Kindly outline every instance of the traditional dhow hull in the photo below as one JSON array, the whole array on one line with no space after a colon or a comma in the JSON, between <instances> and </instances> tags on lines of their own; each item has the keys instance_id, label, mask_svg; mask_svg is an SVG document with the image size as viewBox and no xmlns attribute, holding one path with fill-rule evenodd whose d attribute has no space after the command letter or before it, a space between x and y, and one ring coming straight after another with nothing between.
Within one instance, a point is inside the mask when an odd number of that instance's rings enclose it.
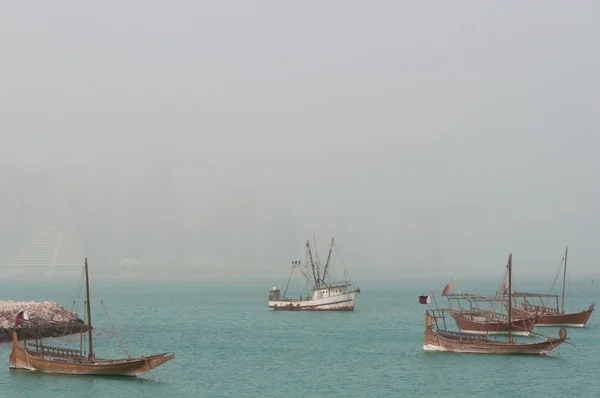
<instances>
[{"instance_id":1,"label":"traditional dhow hull","mask_svg":"<svg viewBox=\"0 0 600 398\"><path fill-rule=\"evenodd\" d=\"M560 337L546 340L541 342L529 343L523 343L492 341L483 335L476 335L460 332L443 331L435 329L433 323L434 319L426 310L426 324L423 351L431 351L482 354L523 355L545 355L558 347L562 342L566 340L566 329L561 329L559 333Z\"/></svg>"},{"instance_id":2,"label":"traditional dhow hull","mask_svg":"<svg viewBox=\"0 0 600 398\"><path fill-rule=\"evenodd\" d=\"M483 315L472 314L468 312L450 311L451 314L460 330L466 333L488 335L501 335L508 334L509 326L507 319L499 319ZM512 320L512 334L520 336L528 336L534 327L536 320L535 316L517 318Z\"/></svg>"},{"instance_id":3,"label":"traditional dhow hull","mask_svg":"<svg viewBox=\"0 0 600 398\"><path fill-rule=\"evenodd\" d=\"M288 299L282 300L270 300L268 303L268 307L275 310L292 311L353 311L354 309L359 291L350 291L352 292L322 298L299 300Z\"/></svg>"},{"instance_id":4,"label":"traditional dhow hull","mask_svg":"<svg viewBox=\"0 0 600 398\"><path fill-rule=\"evenodd\" d=\"M174 358L174 354L166 354L154 355L146 357L111 360L105 360L101 359L91 360L85 357L77 356L55 356L51 354L42 353L25 348L19 344L16 332L13 335L12 351L9 358L9 368L59 374L86 375L123 376L137 376L157 367Z\"/></svg>"},{"instance_id":5,"label":"traditional dhow hull","mask_svg":"<svg viewBox=\"0 0 600 398\"><path fill-rule=\"evenodd\" d=\"M584 328L593 312L595 304L592 304L587 310L577 313L564 314L556 313L543 313L539 315L535 325L543 327L558 326L575 327Z\"/></svg>"}]
</instances>

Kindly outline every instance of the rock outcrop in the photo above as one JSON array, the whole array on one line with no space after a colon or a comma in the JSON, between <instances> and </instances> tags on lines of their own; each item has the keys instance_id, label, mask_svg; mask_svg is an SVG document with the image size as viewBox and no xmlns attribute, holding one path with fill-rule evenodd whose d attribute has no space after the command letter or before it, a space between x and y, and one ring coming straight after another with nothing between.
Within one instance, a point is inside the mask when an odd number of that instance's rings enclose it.
<instances>
[{"instance_id":1,"label":"rock outcrop","mask_svg":"<svg viewBox=\"0 0 600 398\"><path fill-rule=\"evenodd\" d=\"M19 333L19 338L34 339L40 337L55 337L75 333L79 333L81 330L86 331L87 327L75 312L68 311L64 307L52 302L28 302L0 301L0 342L11 341L17 314L22 310L27 310L29 317L29 321L24 322Z\"/></svg>"}]
</instances>

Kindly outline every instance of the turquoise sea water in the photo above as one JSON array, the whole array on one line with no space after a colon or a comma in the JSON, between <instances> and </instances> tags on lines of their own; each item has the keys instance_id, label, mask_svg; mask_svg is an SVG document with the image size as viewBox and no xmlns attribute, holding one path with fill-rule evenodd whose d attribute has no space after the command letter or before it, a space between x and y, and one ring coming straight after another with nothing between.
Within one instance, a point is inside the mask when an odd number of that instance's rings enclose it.
<instances>
[{"instance_id":1,"label":"turquoise sea water","mask_svg":"<svg viewBox=\"0 0 600 398\"><path fill-rule=\"evenodd\" d=\"M362 291L355 312L290 313L269 311L265 304L273 282L157 281L92 281L92 313L95 326L94 349L98 357L120 357L125 356L98 300L102 298L125 346L132 355L173 352L177 358L138 378L64 376L8 370L10 345L6 343L0 345L0 397L62 397L81 396L104 397L326 397L359 397L468 396L589 397L600 396L600 386L596 378L600 357L598 318L595 312L585 329L567 329L574 346L564 345L548 357L503 356L423 352L424 311L427 306L418 304L417 297L434 287L440 304L439 293L447 282L408 281L358 283ZM0 299L56 301L69 309L78 292L78 284L12 283L0 282ZM567 309L580 311L597 300L600 285L585 281L569 284ZM463 291L489 294L497 286L474 281L461 286ZM77 347L79 343L79 335L45 340L46 344ZM548 285L527 284L527 290L547 291ZM543 328L542 333L556 335L556 328Z\"/></svg>"}]
</instances>

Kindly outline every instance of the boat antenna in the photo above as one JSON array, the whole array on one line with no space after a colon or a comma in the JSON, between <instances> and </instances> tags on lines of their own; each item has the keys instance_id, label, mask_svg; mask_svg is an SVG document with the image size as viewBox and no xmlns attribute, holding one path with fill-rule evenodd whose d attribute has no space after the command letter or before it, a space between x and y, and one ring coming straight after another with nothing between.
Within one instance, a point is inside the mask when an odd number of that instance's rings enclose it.
<instances>
[{"instance_id":1,"label":"boat antenna","mask_svg":"<svg viewBox=\"0 0 600 398\"><path fill-rule=\"evenodd\" d=\"M508 305L508 341L512 343L512 315L511 317L512 311L512 253L510 253L508 263L508 292L509 296Z\"/></svg>"},{"instance_id":2,"label":"boat antenna","mask_svg":"<svg viewBox=\"0 0 600 398\"><path fill-rule=\"evenodd\" d=\"M562 292L561 312L564 313L564 309L565 289L566 279L567 267L567 263L568 247L565 248L564 263L563 281Z\"/></svg>"},{"instance_id":3,"label":"boat antenna","mask_svg":"<svg viewBox=\"0 0 600 398\"><path fill-rule=\"evenodd\" d=\"M86 286L87 310L88 332L88 337L89 349L88 358L93 358L92 337L92 327L91 318L90 305L89 284L89 280L88 265L87 258L85 258L85 270Z\"/></svg>"}]
</instances>

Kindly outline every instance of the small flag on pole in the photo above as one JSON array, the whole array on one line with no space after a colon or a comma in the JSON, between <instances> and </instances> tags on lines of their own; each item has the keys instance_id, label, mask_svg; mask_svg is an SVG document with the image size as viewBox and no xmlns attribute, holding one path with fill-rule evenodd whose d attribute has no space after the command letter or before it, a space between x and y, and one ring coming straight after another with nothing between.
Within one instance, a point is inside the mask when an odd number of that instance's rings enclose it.
<instances>
[{"instance_id":1,"label":"small flag on pole","mask_svg":"<svg viewBox=\"0 0 600 398\"><path fill-rule=\"evenodd\" d=\"M442 293L442 296L445 296L450 293L450 291L454 289L456 286L455 280L453 279L444 289Z\"/></svg>"},{"instance_id":2,"label":"small flag on pole","mask_svg":"<svg viewBox=\"0 0 600 398\"><path fill-rule=\"evenodd\" d=\"M19 312L16 317L15 324L15 328L21 328L22 325L25 320L29 320L27 309L26 309Z\"/></svg>"},{"instance_id":3,"label":"small flag on pole","mask_svg":"<svg viewBox=\"0 0 600 398\"><path fill-rule=\"evenodd\" d=\"M421 295L423 296L419 296L419 303L422 304L427 304L431 303L431 297L429 295L425 296Z\"/></svg>"}]
</instances>

